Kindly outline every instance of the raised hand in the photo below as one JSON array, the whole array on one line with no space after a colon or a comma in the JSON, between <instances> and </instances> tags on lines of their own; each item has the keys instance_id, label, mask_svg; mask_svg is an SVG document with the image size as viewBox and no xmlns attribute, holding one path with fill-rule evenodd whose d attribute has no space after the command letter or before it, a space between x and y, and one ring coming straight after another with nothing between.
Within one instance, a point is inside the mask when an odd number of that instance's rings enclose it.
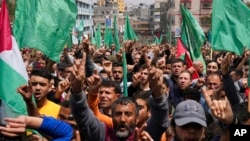
<instances>
[{"instance_id":1,"label":"raised hand","mask_svg":"<svg viewBox=\"0 0 250 141\"><path fill-rule=\"evenodd\" d=\"M112 75L112 62L108 60L103 60L102 62L103 66L102 64L104 70L106 71L109 76Z\"/></svg>"},{"instance_id":2,"label":"raised hand","mask_svg":"<svg viewBox=\"0 0 250 141\"><path fill-rule=\"evenodd\" d=\"M148 57L148 52L144 54L144 57L145 63L149 69L150 65L151 66L152 59L149 55Z\"/></svg>"},{"instance_id":3,"label":"raised hand","mask_svg":"<svg viewBox=\"0 0 250 141\"><path fill-rule=\"evenodd\" d=\"M124 45L126 53L129 54L131 53L133 45L134 45L135 41L127 40L129 41L126 41Z\"/></svg>"},{"instance_id":4,"label":"raised hand","mask_svg":"<svg viewBox=\"0 0 250 141\"><path fill-rule=\"evenodd\" d=\"M151 91L152 90L154 98L155 97L161 97L163 95L163 91L162 87L163 83L163 71L154 67L150 67L152 68L149 68L149 73L148 78Z\"/></svg>"},{"instance_id":5,"label":"raised hand","mask_svg":"<svg viewBox=\"0 0 250 141\"><path fill-rule=\"evenodd\" d=\"M135 88L138 84L139 85L141 77L141 73L140 72L136 72L138 73L133 74L132 80L132 84Z\"/></svg>"},{"instance_id":6,"label":"raised hand","mask_svg":"<svg viewBox=\"0 0 250 141\"><path fill-rule=\"evenodd\" d=\"M224 75L228 73L228 68L231 62L232 54L231 53L227 53L223 59L221 65L222 74Z\"/></svg>"},{"instance_id":7,"label":"raised hand","mask_svg":"<svg viewBox=\"0 0 250 141\"><path fill-rule=\"evenodd\" d=\"M224 91L220 90L206 90L206 88L203 88L202 91L202 93L214 117L215 117L222 122L227 125L231 124L233 121L233 114L231 106L226 96Z\"/></svg>"},{"instance_id":8,"label":"raised hand","mask_svg":"<svg viewBox=\"0 0 250 141\"><path fill-rule=\"evenodd\" d=\"M89 87L90 93L91 94L97 94L98 91L101 86L102 82L102 81L101 77L97 74L97 71L95 71L92 76L91 76L87 79L87 83Z\"/></svg>"},{"instance_id":9,"label":"raised hand","mask_svg":"<svg viewBox=\"0 0 250 141\"><path fill-rule=\"evenodd\" d=\"M71 83L70 83L68 79L69 78L65 79L59 82L55 96L56 99L60 99L60 98L63 93L64 92L68 89Z\"/></svg>"},{"instance_id":10,"label":"raised hand","mask_svg":"<svg viewBox=\"0 0 250 141\"><path fill-rule=\"evenodd\" d=\"M32 90L31 85L24 85L20 86L17 90L17 92L21 94L23 98L26 103L31 104L32 102Z\"/></svg>"},{"instance_id":11,"label":"raised hand","mask_svg":"<svg viewBox=\"0 0 250 141\"><path fill-rule=\"evenodd\" d=\"M80 62L76 63L76 61L73 66L73 70L71 72L71 76L70 74L69 81L71 82L72 92L75 94L80 93L82 90L82 85L85 79L85 71L86 57L86 53L83 53L83 57Z\"/></svg>"},{"instance_id":12,"label":"raised hand","mask_svg":"<svg viewBox=\"0 0 250 141\"><path fill-rule=\"evenodd\" d=\"M70 83L68 79L67 79L60 81L58 85L57 91L61 93L62 93L67 90L70 85Z\"/></svg>"},{"instance_id":13,"label":"raised hand","mask_svg":"<svg viewBox=\"0 0 250 141\"><path fill-rule=\"evenodd\" d=\"M82 43L83 48L86 53L89 54L89 45L90 43L88 39L84 39Z\"/></svg>"},{"instance_id":14,"label":"raised hand","mask_svg":"<svg viewBox=\"0 0 250 141\"><path fill-rule=\"evenodd\" d=\"M156 66L158 68L163 68L165 66L166 62L165 59L166 61L165 57L166 56L163 57L157 61Z\"/></svg>"},{"instance_id":15,"label":"raised hand","mask_svg":"<svg viewBox=\"0 0 250 141\"><path fill-rule=\"evenodd\" d=\"M134 141L153 141L152 137L151 137L147 131L145 131L145 129L147 125L145 123L143 126L139 128L137 127L136 127L135 131L135 135L134 139L135 137Z\"/></svg>"},{"instance_id":16,"label":"raised hand","mask_svg":"<svg viewBox=\"0 0 250 141\"><path fill-rule=\"evenodd\" d=\"M201 77L199 78L198 79L196 85L199 89L200 88L205 84L205 79Z\"/></svg>"}]
</instances>

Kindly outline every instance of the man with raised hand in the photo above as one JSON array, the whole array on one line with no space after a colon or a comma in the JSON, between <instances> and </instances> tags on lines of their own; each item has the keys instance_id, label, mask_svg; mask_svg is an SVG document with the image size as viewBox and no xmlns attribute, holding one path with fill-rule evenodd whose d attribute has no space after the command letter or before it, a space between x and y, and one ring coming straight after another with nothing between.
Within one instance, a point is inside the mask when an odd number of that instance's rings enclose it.
<instances>
[{"instance_id":1,"label":"man with raised hand","mask_svg":"<svg viewBox=\"0 0 250 141\"><path fill-rule=\"evenodd\" d=\"M107 140L114 140L112 141L121 140L135 140L135 131L136 119L138 116L138 107L135 101L130 98L124 97L118 99L112 106L112 113L111 115L113 124L113 128L110 128L106 125L98 120L90 109L87 103L87 99L85 94L83 93L81 84L85 81L85 73L84 69L85 63L85 53L82 60L81 64L75 65L72 72L71 83L72 88L71 90L72 94L70 100L72 112L75 119L79 128L81 135L84 135L84 139L90 140L96 140L100 141ZM153 91L152 97L150 99L150 104L152 108L152 112L155 114L148 120L146 131L151 135L154 140L159 140L162 134L168 126L168 122L167 118L168 112L168 104L166 96L162 93L162 86L163 80L162 71L154 68L150 68L150 72L149 77L151 81L150 83Z\"/></svg>"}]
</instances>

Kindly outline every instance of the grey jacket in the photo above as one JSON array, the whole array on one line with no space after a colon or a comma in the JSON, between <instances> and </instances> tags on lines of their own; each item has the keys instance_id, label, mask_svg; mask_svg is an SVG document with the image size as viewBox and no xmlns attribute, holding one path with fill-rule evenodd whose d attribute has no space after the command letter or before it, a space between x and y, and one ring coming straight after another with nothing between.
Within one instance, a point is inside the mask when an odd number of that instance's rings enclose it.
<instances>
[{"instance_id":1,"label":"grey jacket","mask_svg":"<svg viewBox=\"0 0 250 141\"><path fill-rule=\"evenodd\" d=\"M100 141L104 141L106 136L106 129L104 123L98 120L93 113L89 107L87 103L87 99L86 95L82 92L78 94L71 94L70 100L70 104L72 112L78 126L81 136L82 140ZM162 134L166 129L169 125L169 121L167 117L168 115L168 101L165 95L164 95L160 98L154 99L156 98L151 97L149 101L150 101L151 113L152 111L151 117L148 121L146 129L153 139L156 141L160 140Z\"/></svg>"}]
</instances>

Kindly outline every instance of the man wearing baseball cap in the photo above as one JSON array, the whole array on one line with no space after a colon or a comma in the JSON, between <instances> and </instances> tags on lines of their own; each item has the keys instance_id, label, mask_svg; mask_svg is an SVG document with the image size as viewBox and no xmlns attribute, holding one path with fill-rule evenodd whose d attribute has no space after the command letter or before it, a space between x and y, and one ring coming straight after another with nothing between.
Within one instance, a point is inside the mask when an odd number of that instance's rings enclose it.
<instances>
[{"instance_id":1,"label":"man wearing baseball cap","mask_svg":"<svg viewBox=\"0 0 250 141\"><path fill-rule=\"evenodd\" d=\"M205 136L205 129L207 126L205 113L203 108L201 104L193 100L186 100L184 101L183 101L176 106L175 110L171 124L173 128L175 134L174 139L174 141L201 141Z\"/></svg>"}]
</instances>

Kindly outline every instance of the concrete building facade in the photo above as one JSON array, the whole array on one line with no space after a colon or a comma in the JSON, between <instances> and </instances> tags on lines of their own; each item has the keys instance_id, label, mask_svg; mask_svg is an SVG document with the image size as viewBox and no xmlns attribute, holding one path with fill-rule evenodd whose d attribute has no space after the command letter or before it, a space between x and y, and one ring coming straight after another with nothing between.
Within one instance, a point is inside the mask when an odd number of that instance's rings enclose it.
<instances>
[{"instance_id":1,"label":"concrete building facade","mask_svg":"<svg viewBox=\"0 0 250 141\"><path fill-rule=\"evenodd\" d=\"M103 29L104 31L104 29L106 25L107 20L110 20L111 22L111 26L113 22L114 15L118 15L119 13L118 7L117 4L107 4L103 6L95 5L94 6L94 15L93 17L94 25L98 25L96 24L100 23L102 31Z\"/></svg>"},{"instance_id":2,"label":"concrete building facade","mask_svg":"<svg viewBox=\"0 0 250 141\"><path fill-rule=\"evenodd\" d=\"M79 24L82 19L84 22L84 34L87 34L92 33L93 25L93 8L94 0L76 0L76 2L78 10L77 19L76 18L77 22L77 26Z\"/></svg>"},{"instance_id":3,"label":"concrete building facade","mask_svg":"<svg viewBox=\"0 0 250 141\"><path fill-rule=\"evenodd\" d=\"M180 5L184 5L187 9L189 9L193 16L194 16L201 26L203 28L204 32L207 32L209 29L211 25L210 15L212 10L212 1L214 0L170 0L167 2L171 3L171 7L170 8L167 12L168 21L171 25L171 30L173 33L181 29L182 18L181 16L180 9Z\"/></svg>"},{"instance_id":4,"label":"concrete building facade","mask_svg":"<svg viewBox=\"0 0 250 141\"><path fill-rule=\"evenodd\" d=\"M97 3L97 5L102 6L106 6L112 4L117 4L119 13L123 13L125 10L125 5L124 0L98 0Z\"/></svg>"}]
</instances>

